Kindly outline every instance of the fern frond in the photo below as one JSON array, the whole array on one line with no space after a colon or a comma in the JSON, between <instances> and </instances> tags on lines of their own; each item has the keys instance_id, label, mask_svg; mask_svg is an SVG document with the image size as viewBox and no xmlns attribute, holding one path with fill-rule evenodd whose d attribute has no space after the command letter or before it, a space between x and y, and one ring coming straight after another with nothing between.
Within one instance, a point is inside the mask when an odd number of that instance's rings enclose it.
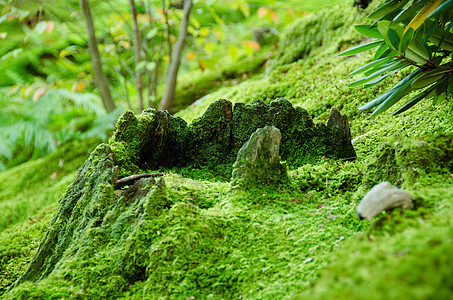
<instances>
[{"instance_id":1,"label":"fern frond","mask_svg":"<svg viewBox=\"0 0 453 300\"><path fill-rule=\"evenodd\" d=\"M14 83L22 85L25 85L27 82L25 78L18 73L12 70L9 69L5 71L4 74L11 79Z\"/></svg>"},{"instance_id":2,"label":"fern frond","mask_svg":"<svg viewBox=\"0 0 453 300\"><path fill-rule=\"evenodd\" d=\"M66 89L56 89L55 92L64 97L68 99L73 101L76 106L81 107L88 112L94 112L98 116L104 115L106 113L104 107L103 109L102 103L100 97L94 94L90 93L82 93L72 92Z\"/></svg>"}]
</instances>

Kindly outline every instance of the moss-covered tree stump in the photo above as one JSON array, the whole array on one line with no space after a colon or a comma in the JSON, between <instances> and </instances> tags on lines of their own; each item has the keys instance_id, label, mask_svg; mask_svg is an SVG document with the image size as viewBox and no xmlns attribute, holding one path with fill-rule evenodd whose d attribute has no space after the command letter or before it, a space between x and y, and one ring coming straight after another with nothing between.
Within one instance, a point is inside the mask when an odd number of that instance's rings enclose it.
<instances>
[{"instance_id":1,"label":"moss-covered tree stump","mask_svg":"<svg viewBox=\"0 0 453 300\"><path fill-rule=\"evenodd\" d=\"M203 115L188 125L184 120L164 112L149 109L137 116L128 111L117 121L117 129L107 144L101 144L93 152L79 171L76 178L60 200L58 210L28 269L18 281L12 295L19 298L36 297L69 297L73 282L83 283L79 294L90 297L90 286L102 285L102 291L97 290L96 298L113 297L124 292L122 288L139 288L147 284L152 285L165 279L160 277L168 264L177 264L178 258L182 255L194 263L181 265L179 275L183 281L189 270L204 272L201 264L203 253L218 253L224 241L223 232L232 225L227 219L210 217L200 213L199 207L193 204L179 202L171 195L167 193L165 181L173 176L168 174L168 179L136 176L125 183L124 177L152 170L186 166L208 168L221 164L231 167L224 176L230 179L232 166L237 157L238 151L257 129L274 125L281 135L281 145L272 161L278 172L286 173L278 159L279 149L282 158L291 166L317 161L323 156L347 159L356 157L351 142L347 119L334 110L328 124L315 124L304 109L292 106L286 99L279 99L268 104L258 101L248 105L238 103L233 107L229 101L221 99L213 103ZM29 282L53 282L45 280L56 280L61 283L56 287L49 287L48 283L34 285ZM222 290L229 290L232 278L217 287ZM182 280L182 286L166 292L176 294L178 289L185 289ZM225 257L227 253L218 255Z\"/></svg>"}]
</instances>

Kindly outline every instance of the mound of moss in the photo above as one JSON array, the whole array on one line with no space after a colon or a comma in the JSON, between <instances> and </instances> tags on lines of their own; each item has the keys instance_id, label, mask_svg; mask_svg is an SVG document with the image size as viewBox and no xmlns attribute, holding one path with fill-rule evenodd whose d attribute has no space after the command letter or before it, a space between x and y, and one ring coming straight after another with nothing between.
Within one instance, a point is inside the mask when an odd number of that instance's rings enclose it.
<instances>
[{"instance_id":1,"label":"mound of moss","mask_svg":"<svg viewBox=\"0 0 453 300\"><path fill-rule=\"evenodd\" d=\"M333 117L340 114L333 114L327 125L320 123L315 125L305 110L299 107L294 108L286 99L278 99L267 105L259 100L249 105L238 103L233 107L228 100L220 99L211 104L203 115L195 120L189 126L182 118L171 116L167 112L157 111L152 109L146 110L139 116L134 116L131 111L126 113L118 120L117 129L110 141L114 160L119 169L119 176L127 176L145 170L153 170L157 168L167 168L177 166L207 167L212 169L221 165L226 165L224 178L228 179L231 174L231 166L236 159L237 153L242 146L257 129L270 125L277 127L282 133L281 157L292 168L327 157L347 159L355 159L355 153L351 143L351 138L347 118L337 119ZM344 132L340 130L338 122L343 122Z\"/></svg>"},{"instance_id":2,"label":"mound of moss","mask_svg":"<svg viewBox=\"0 0 453 300\"><path fill-rule=\"evenodd\" d=\"M19 297L36 296L26 282L43 282L47 278L62 280L73 280L80 275L86 288L103 284L103 291L92 292L95 296L110 297L123 293L132 286L145 284L152 286L166 281L152 271L170 262L174 264L178 258L185 261L179 276L183 279L190 275L203 272L203 268L199 266L204 256L217 254L223 240L231 230L237 230L237 224L232 228L229 222L200 210L199 203L176 201L168 194L166 181L176 185L174 177L166 175L158 180L151 177L139 178L126 185L117 185L118 178L152 168L176 166L180 164L189 164L193 166L234 161L238 150L256 129L269 125L278 126L283 133L282 155L291 161L309 161L321 156L354 157L347 118L335 111L327 124L314 124L304 109L294 108L287 100L279 99L268 105L258 101L250 105L236 104L234 109L229 101L221 99L213 103L203 116L188 125L180 118L171 116L167 112L147 110L137 117L128 111L119 119L116 131L108 143L100 145L90 156L65 194L60 200L58 210L50 225L49 229L28 269L17 282L21 285L12 293ZM194 290L199 286L217 294L228 289L232 294L237 287L232 278L219 279L216 274L210 280L196 276L186 283ZM180 237L174 236L176 229L168 225L185 226ZM214 201L203 205L208 210L220 202ZM219 281L219 285L209 289L212 280ZM51 296L42 290L38 297ZM99 281L98 274L102 270L104 280ZM60 294L61 290L48 292ZM340 127L346 125L341 132ZM176 290L182 292L181 287Z\"/></svg>"},{"instance_id":3,"label":"mound of moss","mask_svg":"<svg viewBox=\"0 0 453 300\"><path fill-rule=\"evenodd\" d=\"M12 291L0 295L8 299L32 298L43 299L79 298L256 299L289 299L299 294L301 299L449 299L453 291L451 270L453 194L452 157L453 116L451 103L443 102L438 107L422 101L410 111L395 117L385 113L374 119L355 109L389 88L397 80L390 78L371 89L347 88L347 74L370 59L370 55L341 58L324 55L336 51L343 41L352 44L360 41L343 36L353 28L347 23L335 30L335 36L321 27L323 49L312 48L305 60L279 66L267 77L248 81L238 86L221 89L180 114L186 119L200 116L216 98L225 97L237 105L220 100L205 116L189 124L181 119L150 111L138 116L126 112L119 122L116 136L95 150L63 197L47 234L30 266ZM299 108L284 110L291 119L299 112L324 122L328 120L331 107L337 107L350 118L357 161L335 160L315 152L313 156L299 155L288 175L290 184L268 187L258 186L243 190L231 190L231 185L205 174L218 172L224 182L231 174L227 160L235 147L232 131L239 136L242 131L235 129L235 107L242 107L244 122L261 127L261 120L252 119L254 115L263 113L263 119L276 122L283 113L269 116L268 111L277 112L276 106L290 107L283 101L269 105L277 97L287 97L291 103L303 106L309 113ZM355 207L370 186L382 180L391 180L416 196L414 210L383 213L370 222L356 218ZM0 236L3 241L14 240L11 247L0 247L2 266L8 265L8 286L21 272L35 247L17 242L25 233L17 238L6 232ZM113 184L118 178L147 171L165 170L163 178L143 177L124 186ZM284 157L289 163L301 144L295 144ZM309 128L339 130L329 122ZM335 23L328 14L318 14L329 23ZM169 141L175 141L174 146L183 152L172 152ZM12 247L25 248L20 257ZM345 3L331 14L340 15ZM310 118L300 118L300 122L314 123ZM303 164L312 159L316 164ZM44 232L42 225L36 232ZM293 38L295 48L299 41ZM6 273L0 270L0 279ZM31 240L38 241L35 233Z\"/></svg>"},{"instance_id":4,"label":"mound of moss","mask_svg":"<svg viewBox=\"0 0 453 300\"><path fill-rule=\"evenodd\" d=\"M442 173L453 173L453 166L452 161L453 153L452 149L453 141L453 136L449 135L440 135L435 137L430 137L431 141L427 142L423 138L415 141L411 139L407 140L392 138L380 145L370 159L367 169L367 174L365 178L365 183L370 187L382 181L386 180L397 186L405 185L408 186L414 185L421 176L426 175Z\"/></svg>"}]
</instances>

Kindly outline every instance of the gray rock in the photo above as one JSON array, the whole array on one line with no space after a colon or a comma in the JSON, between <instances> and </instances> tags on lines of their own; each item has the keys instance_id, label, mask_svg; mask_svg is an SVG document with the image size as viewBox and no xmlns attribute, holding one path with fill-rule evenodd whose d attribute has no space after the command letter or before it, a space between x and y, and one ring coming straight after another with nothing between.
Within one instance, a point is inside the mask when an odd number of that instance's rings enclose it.
<instances>
[{"instance_id":1,"label":"gray rock","mask_svg":"<svg viewBox=\"0 0 453 300\"><path fill-rule=\"evenodd\" d=\"M400 207L404 209L413 209L412 195L394 186L388 182L384 181L376 185L368 191L362 200L357 206L356 211L360 219L366 218L366 219L370 220L374 217L380 213L385 210L390 210L395 208Z\"/></svg>"},{"instance_id":2,"label":"gray rock","mask_svg":"<svg viewBox=\"0 0 453 300\"><path fill-rule=\"evenodd\" d=\"M250 138L242 147L238 152L237 159L233 167L232 178L233 184L239 184L245 186L253 184L261 184L266 185L286 181L287 177L286 165L280 163L280 159L279 150L281 142L281 134L279 129L273 126L265 126L267 127L257 129L250 137Z\"/></svg>"},{"instance_id":3,"label":"gray rock","mask_svg":"<svg viewBox=\"0 0 453 300\"><path fill-rule=\"evenodd\" d=\"M351 134L348 119L346 115L342 115L337 108L333 107L332 107L331 111L330 111L327 123L327 127L338 131L342 139L350 140L351 138Z\"/></svg>"}]
</instances>

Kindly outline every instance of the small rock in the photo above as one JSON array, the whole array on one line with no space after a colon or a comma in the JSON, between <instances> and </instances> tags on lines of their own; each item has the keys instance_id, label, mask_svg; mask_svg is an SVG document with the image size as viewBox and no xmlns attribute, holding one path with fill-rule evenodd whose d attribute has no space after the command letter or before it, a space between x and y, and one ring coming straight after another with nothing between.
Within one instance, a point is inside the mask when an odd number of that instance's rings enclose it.
<instances>
[{"instance_id":1,"label":"small rock","mask_svg":"<svg viewBox=\"0 0 453 300\"><path fill-rule=\"evenodd\" d=\"M279 129L273 126L265 126L267 127L257 129L250 137L248 141L241 148L238 153L236 161L233 167L232 177L233 183L240 183L243 185L258 183L266 185L285 181L287 178L286 166L280 163L280 158L279 151L281 140L281 134Z\"/></svg>"},{"instance_id":2,"label":"small rock","mask_svg":"<svg viewBox=\"0 0 453 300\"><path fill-rule=\"evenodd\" d=\"M413 209L412 195L404 191L399 189L388 182L384 181L376 185L368 191L362 200L357 206L356 211L360 219L366 218L366 219L370 220L374 217L380 213L385 210L390 210L395 208L400 207L404 209Z\"/></svg>"}]
</instances>

